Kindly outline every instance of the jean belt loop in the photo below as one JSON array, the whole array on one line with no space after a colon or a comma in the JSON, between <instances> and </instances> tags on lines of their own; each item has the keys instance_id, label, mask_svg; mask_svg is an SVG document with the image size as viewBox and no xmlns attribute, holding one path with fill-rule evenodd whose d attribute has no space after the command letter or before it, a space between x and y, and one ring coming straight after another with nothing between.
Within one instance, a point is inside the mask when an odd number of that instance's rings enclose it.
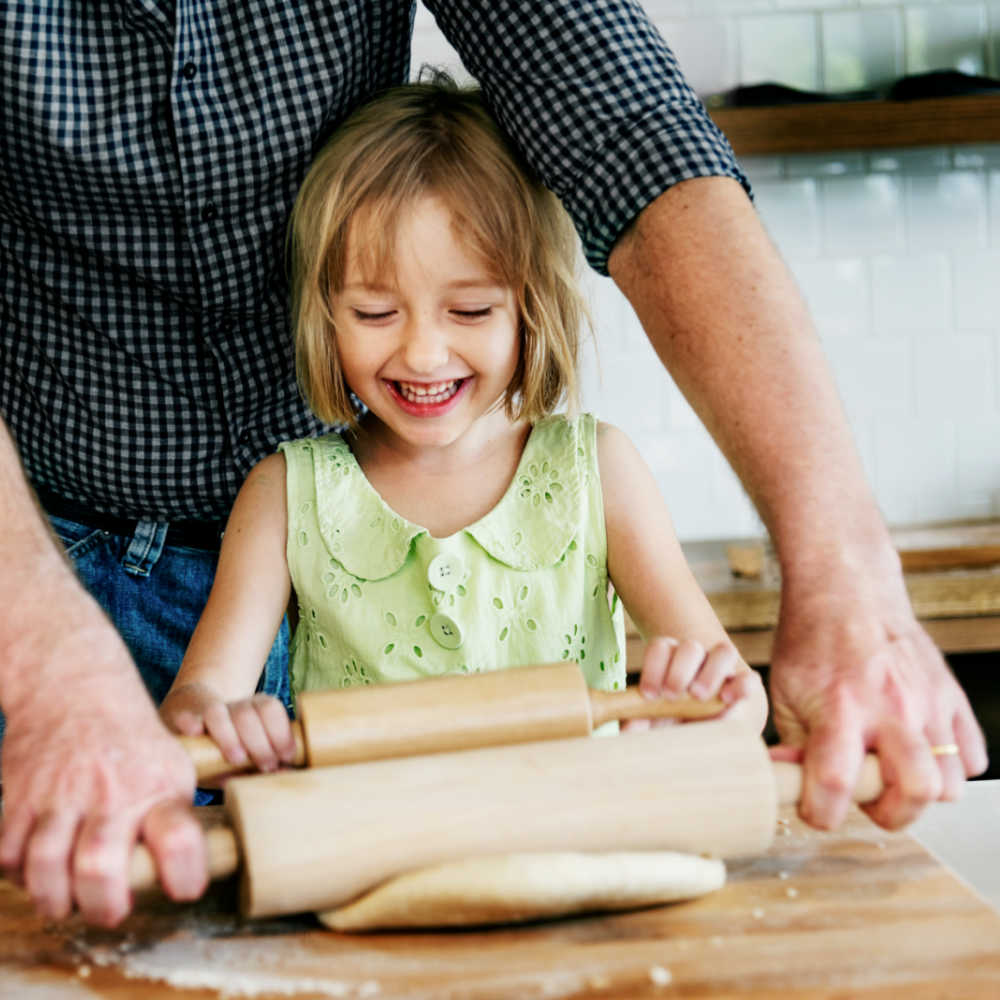
<instances>
[{"instance_id":1,"label":"jean belt loop","mask_svg":"<svg viewBox=\"0 0 1000 1000\"><path fill-rule=\"evenodd\" d=\"M169 523L144 520L139 520L136 525L122 564L126 572L138 576L147 576L161 555L169 527Z\"/></svg>"}]
</instances>

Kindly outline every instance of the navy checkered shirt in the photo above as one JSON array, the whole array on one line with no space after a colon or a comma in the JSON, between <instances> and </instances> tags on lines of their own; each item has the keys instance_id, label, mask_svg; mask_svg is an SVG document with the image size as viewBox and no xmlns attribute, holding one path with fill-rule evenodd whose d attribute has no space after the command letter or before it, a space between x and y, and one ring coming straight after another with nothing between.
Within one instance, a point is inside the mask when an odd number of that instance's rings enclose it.
<instances>
[{"instance_id":1,"label":"navy checkered shirt","mask_svg":"<svg viewBox=\"0 0 1000 1000\"><path fill-rule=\"evenodd\" d=\"M32 482L105 514L162 519L224 516L249 468L283 439L315 433L321 427L304 407L295 385L283 247L289 209L311 157L338 122L374 92L407 79L413 16L411 0L209 2L198 0L66 0L60 3L7 0L0 35L0 411L13 432ZM644 206L678 180L718 174L745 181L726 142L680 74L675 59L636 3L620 0L428 0L427 5L481 87L494 113L547 185L559 195L576 223L589 262L602 273L615 239Z\"/></svg>"}]
</instances>

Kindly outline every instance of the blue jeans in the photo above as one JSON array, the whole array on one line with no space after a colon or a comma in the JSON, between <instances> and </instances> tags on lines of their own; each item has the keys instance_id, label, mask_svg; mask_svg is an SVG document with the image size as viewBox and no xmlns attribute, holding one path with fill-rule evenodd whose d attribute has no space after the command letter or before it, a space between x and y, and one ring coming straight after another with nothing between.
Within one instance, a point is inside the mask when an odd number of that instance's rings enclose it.
<instances>
[{"instance_id":1,"label":"blue jeans","mask_svg":"<svg viewBox=\"0 0 1000 1000\"><path fill-rule=\"evenodd\" d=\"M48 518L74 564L79 579L106 612L122 636L153 701L158 705L166 694L178 670L186 648L207 599L214 576L219 553L210 550L164 546L167 524L140 520L130 537L113 534L58 517ZM261 675L257 690L277 696L291 713L288 662L289 631L286 619L282 624ZM3 719L0 715L0 740L3 732Z\"/></svg>"}]
</instances>

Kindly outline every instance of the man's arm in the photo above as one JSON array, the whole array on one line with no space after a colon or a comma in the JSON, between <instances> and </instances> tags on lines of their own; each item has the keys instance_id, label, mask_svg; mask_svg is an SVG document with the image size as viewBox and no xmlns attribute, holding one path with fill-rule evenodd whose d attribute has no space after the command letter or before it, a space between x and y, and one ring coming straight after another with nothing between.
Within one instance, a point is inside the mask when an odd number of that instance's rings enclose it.
<instances>
[{"instance_id":1,"label":"man's arm","mask_svg":"<svg viewBox=\"0 0 1000 1000\"><path fill-rule=\"evenodd\" d=\"M658 354L745 484L775 542L783 574L782 605L770 677L775 720L784 743L805 746L804 819L819 827L833 827L843 819L863 752L879 752L886 792L868 811L877 822L891 828L910 822L928 801L958 796L963 778L986 769L985 745L967 700L935 647L913 616L895 550L865 480L836 391L803 301L740 185L728 178L703 178L679 183L649 205L618 242L609 260L609 271L632 304ZM960 756L932 756L931 745L958 743Z\"/></svg>"},{"instance_id":2,"label":"man's arm","mask_svg":"<svg viewBox=\"0 0 1000 1000\"><path fill-rule=\"evenodd\" d=\"M91 597L82 589L35 506L11 438L0 421L0 661L0 702L8 724L2 746L3 817L0 827L0 866L24 884L44 916L64 918L75 903L88 921L112 926L124 917L130 906L127 871L132 844L141 836L156 859L163 885L174 899L197 898L207 881L204 840L189 807L195 782L191 762L161 724L121 639Z\"/></svg>"}]
</instances>

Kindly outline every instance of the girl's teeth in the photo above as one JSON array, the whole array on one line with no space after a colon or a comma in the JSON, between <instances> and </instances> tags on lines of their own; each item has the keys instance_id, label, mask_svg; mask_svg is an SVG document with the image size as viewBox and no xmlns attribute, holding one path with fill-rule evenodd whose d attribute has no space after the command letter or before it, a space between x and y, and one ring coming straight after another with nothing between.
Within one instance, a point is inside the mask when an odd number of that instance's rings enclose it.
<instances>
[{"instance_id":1,"label":"girl's teeth","mask_svg":"<svg viewBox=\"0 0 1000 1000\"><path fill-rule=\"evenodd\" d=\"M431 385L417 385L400 382L396 383L398 390L403 397L412 402L427 404L432 404L442 402L448 399L457 391L461 380L448 381Z\"/></svg>"}]
</instances>

